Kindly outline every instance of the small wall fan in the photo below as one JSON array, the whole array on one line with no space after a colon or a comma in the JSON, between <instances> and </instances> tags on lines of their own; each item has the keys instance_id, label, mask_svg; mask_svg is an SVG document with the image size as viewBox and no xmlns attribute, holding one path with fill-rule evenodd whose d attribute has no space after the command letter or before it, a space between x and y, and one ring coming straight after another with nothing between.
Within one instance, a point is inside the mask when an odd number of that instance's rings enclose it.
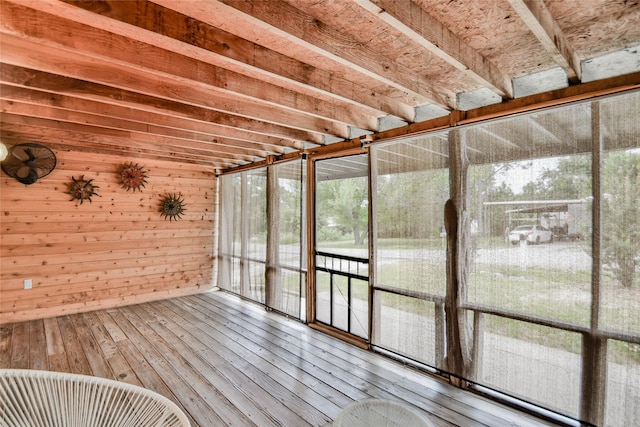
<instances>
[{"instance_id":1,"label":"small wall fan","mask_svg":"<svg viewBox=\"0 0 640 427\"><path fill-rule=\"evenodd\" d=\"M39 179L47 175L53 171L56 165L56 157L52 150L47 147L40 144L32 143L24 143L10 147L6 158L1 164L1 168L6 174L27 185L33 184Z\"/></svg>"}]
</instances>

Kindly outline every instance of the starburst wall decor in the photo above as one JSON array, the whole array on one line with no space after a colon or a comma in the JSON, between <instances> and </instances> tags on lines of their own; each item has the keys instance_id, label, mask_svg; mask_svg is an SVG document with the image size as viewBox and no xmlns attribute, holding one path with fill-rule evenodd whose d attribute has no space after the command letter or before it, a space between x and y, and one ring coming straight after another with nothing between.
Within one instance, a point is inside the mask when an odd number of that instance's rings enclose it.
<instances>
[{"instance_id":1,"label":"starburst wall decor","mask_svg":"<svg viewBox=\"0 0 640 427\"><path fill-rule=\"evenodd\" d=\"M66 184L69 190L66 193L71 195L71 201L75 200L79 200L81 205L86 200L92 201L91 198L93 196L99 196L95 190L100 187L93 184L93 179L86 180L83 175L77 180L72 175L72 182Z\"/></svg>"},{"instance_id":2,"label":"starburst wall decor","mask_svg":"<svg viewBox=\"0 0 640 427\"><path fill-rule=\"evenodd\" d=\"M117 174L122 188L126 189L128 191L132 189L134 193L137 190L141 192L143 187L145 187L148 178L147 171L140 165L130 162L119 165L117 170Z\"/></svg>"},{"instance_id":3,"label":"starburst wall decor","mask_svg":"<svg viewBox=\"0 0 640 427\"><path fill-rule=\"evenodd\" d=\"M168 194L163 195L161 199L161 205L159 211L164 218L170 220L176 220L181 219L181 217L186 210L185 207L186 205L184 199L181 194Z\"/></svg>"}]
</instances>

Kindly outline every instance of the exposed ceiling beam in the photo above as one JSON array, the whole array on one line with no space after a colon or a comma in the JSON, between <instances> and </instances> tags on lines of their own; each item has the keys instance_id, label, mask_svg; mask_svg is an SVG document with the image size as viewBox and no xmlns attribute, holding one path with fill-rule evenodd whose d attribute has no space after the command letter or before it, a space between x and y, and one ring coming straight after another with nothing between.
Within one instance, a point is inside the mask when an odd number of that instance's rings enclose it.
<instances>
[{"instance_id":1,"label":"exposed ceiling beam","mask_svg":"<svg viewBox=\"0 0 640 427\"><path fill-rule=\"evenodd\" d=\"M355 0L360 6L381 19L386 23L412 40L434 55L443 60L455 68L463 72L482 86L487 86L501 96L513 98L513 90L510 77L502 72L490 62L444 26L411 0L402 1L388 0Z\"/></svg>"},{"instance_id":2,"label":"exposed ceiling beam","mask_svg":"<svg viewBox=\"0 0 640 427\"><path fill-rule=\"evenodd\" d=\"M0 113L0 118L3 124L3 128L9 128L13 125L17 126L38 127L77 133L91 134L89 141L97 142L104 138L110 141L117 140L120 145L132 147L150 147L155 145L159 147L175 147L175 151L178 151L196 156L200 155L204 158L211 157L220 159L231 158L242 161L253 161L256 156L247 152L243 153L239 151L209 143L205 143L173 137L154 135L144 132L118 129L92 124L83 124L70 121L57 120L53 118L42 118L34 116L27 116L5 113Z\"/></svg>"},{"instance_id":3,"label":"exposed ceiling beam","mask_svg":"<svg viewBox=\"0 0 640 427\"><path fill-rule=\"evenodd\" d=\"M304 149L303 145L294 141L270 137L202 121L186 120L174 116L98 102L55 93L14 86L9 86L2 84L0 88L0 99L15 103L53 107L71 111L101 116L112 119L122 119L150 127L159 126L169 131L173 129L198 133L212 141L223 139L231 145L241 147L245 146L268 151L274 151Z\"/></svg>"},{"instance_id":4,"label":"exposed ceiling beam","mask_svg":"<svg viewBox=\"0 0 640 427\"><path fill-rule=\"evenodd\" d=\"M581 72L580 65L566 37L560 28L552 15L545 5L542 0L509 0L509 2L516 12L558 65L564 69L570 81L575 82L581 79Z\"/></svg>"},{"instance_id":5,"label":"exposed ceiling beam","mask_svg":"<svg viewBox=\"0 0 640 427\"><path fill-rule=\"evenodd\" d=\"M8 142L20 143L26 141L45 143L51 148L68 149L94 153L115 154L119 155L126 154L138 157L211 165L217 168L225 168L230 167L234 164L225 158L204 155L204 153L194 154L181 149L173 151L169 150L165 147L156 147L145 144L134 143L126 144L119 136L95 135L90 128L85 128L84 131L68 129L60 129L47 124L34 125L3 123L0 135L3 141Z\"/></svg>"},{"instance_id":6,"label":"exposed ceiling beam","mask_svg":"<svg viewBox=\"0 0 640 427\"><path fill-rule=\"evenodd\" d=\"M41 44L16 36L4 33L0 39L4 62L11 64L107 85L142 94L180 102L257 120L278 124L316 133L337 135L348 138L349 132L348 126L331 120L307 115L298 111L279 108L275 105L261 102L223 93L206 84L190 82L167 74L157 73L138 67L134 67L114 61L103 60L74 51L65 50L55 47ZM33 52L27 56L22 53L26 51ZM167 58L158 58L160 62Z\"/></svg>"},{"instance_id":7,"label":"exposed ceiling beam","mask_svg":"<svg viewBox=\"0 0 640 427\"><path fill-rule=\"evenodd\" d=\"M264 158L270 154L284 154L284 148L280 147L269 150L257 144L242 143L224 138L212 138L206 134L152 124L114 118L103 115L89 113L30 103L18 102L14 100L0 99L0 112L18 116L39 118L82 125L88 125L106 129L113 129L131 132L130 139L147 140L149 136L156 137L159 143L175 143L187 148L194 148L229 154L238 154ZM3 89L2 98L5 98Z\"/></svg>"},{"instance_id":8,"label":"exposed ceiling beam","mask_svg":"<svg viewBox=\"0 0 640 427\"><path fill-rule=\"evenodd\" d=\"M445 91L439 90L423 79L418 78L414 73L349 36L331 28L315 17L281 0L249 2L229 0L220 0L221 3L236 9L254 18L252 22L254 26L267 27L272 34L279 32L283 39L307 50L310 55L319 55L326 60L346 66L359 73L382 83L411 94L421 99L420 104L432 103L444 108L451 108L455 101Z\"/></svg>"},{"instance_id":9,"label":"exposed ceiling beam","mask_svg":"<svg viewBox=\"0 0 640 427\"><path fill-rule=\"evenodd\" d=\"M406 120L413 120L414 110L405 100L391 98L385 94L343 78L339 73L315 67L242 38L214 26L217 21L210 19L217 16L214 3L187 1L158 1L151 3L111 0L96 2L68 0L63 7L50 5L51 0L44 0L36 5L38 9L58 16L80 21L90 15L92 26L175 52L192 57L217 66L312 96L325 101L345 102L357 108L368 108L376 111L378 115L388 114ZM27 0L11 0L25 4Z\"/></svg>"},{"instance_id":10,"label":"exposed ceiling beam","mask_svg":"<svg viewBox=\"0 0 640 427\"><path fill-rule=\"evenodd\" d=\"M146 112L167 115L176 119L183 119L224 129L228 132L221 135L243 139L245 134L249 133L267 141L271 138L284 138L286 145L295 148L302 147L302 141L309 141L322 145L322 135L237 116L200 107L128 91L90 82L7 64L0 64L0 82L13 86L30 88L53 94L94 101L114 107L118 106ZM254 136L246 138L250 140L256 140Z\"/></svg>"},{"instance_id":11,"label":"exposed ceiling beam","mask_svg":"<svg viewBox=\"0 0 640 427\"><path fill-rule=\"evenodd\" d=\"M188 82L207 91L212 102L222 106L237 103L240 108L230 112L238 113L246 102L262 109L279 110L286 114L309 114L311 120L333 121L336 125L324 125L325 129L315 129L326 134L333 127L352 123L364 129L377 130L378 118L371 110L364 110L342 102L328 102L226 70L186 56L67 20L52 16L43 16L32 9L2 3L2 18L14 15L13 19L3 19L0 25L5 34L17 35L51 47L68 49L67 63L74 61L76 53L97 62L109 57L110 62L119 63L123 66L140 73L150 73L164 79L177 79ZM45 26L36 24L46 20L54 29L45 30ZM85 43L84 40L100 40L101 43Z\"/></svg>"}]
</instances>

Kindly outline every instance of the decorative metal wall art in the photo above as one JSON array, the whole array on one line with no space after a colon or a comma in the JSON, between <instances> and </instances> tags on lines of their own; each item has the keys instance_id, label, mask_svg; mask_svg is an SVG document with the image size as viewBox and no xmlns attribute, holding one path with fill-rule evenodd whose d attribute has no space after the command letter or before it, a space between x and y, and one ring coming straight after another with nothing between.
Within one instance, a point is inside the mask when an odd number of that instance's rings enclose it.
<instances>
[{"instance_id":1,"label":"decorative metal wall art","mask_svg":"<svg viewBox=\"0 0 640 427\"><path fill-rule=\"evenodd\" d=\"M39 179L47 175L53 171L57 162L56 157L52 150L47 147L40 144L32 143L24 143L10 147L6 158L1 165L2 170L8 175L14 178L23 184L30 185L34 183Z\"/></svg>"},{"instance_id":2,"label":"decorative metal wall art","mask_svg":"<svg viewBox=\"0 0 640 427\"><path fill-rule=\"evenodd\" d=\"M177 220L181 218L182 214L186 211L185 207L186 205L184 199L181 194L171 194L167 193L161 197L161 205L159 211L164 218L170 220Z\"/></svg>"},{"instance_id":3,"label":"decorative metal wall art","mask_svg":"<svg viewBox=\"0 0 640 427\"><path fill-rule=\"evenodd\" d=\"M130 162L119 165L117 172L121 187L127 190L142 191L142 188L146 185L148 177L147 172L142 166Z\"/></svg>"},{"instance_id":4,"label":"decorative metal wall art","mask_svg":"<svg viewBox=\"0 0 640 427\"><path fill-rule=\"evenodd\" d=\"M72 176L72 182L68 183L67 182L68 190L66 193L71 195L71 201L76 200L80 200L80 205L86 200L92 201L91 198L93 196L101 196L94 191L99 187L93 184L93 179L86 180L83 175L77 180Z\"/></svg>"}]
</instances>

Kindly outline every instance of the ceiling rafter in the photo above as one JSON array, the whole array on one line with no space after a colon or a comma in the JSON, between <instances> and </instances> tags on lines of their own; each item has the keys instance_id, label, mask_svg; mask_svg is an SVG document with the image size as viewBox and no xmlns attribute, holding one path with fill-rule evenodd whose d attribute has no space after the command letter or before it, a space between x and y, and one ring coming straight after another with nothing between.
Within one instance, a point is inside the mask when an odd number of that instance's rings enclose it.
<instances>
[{"instance_id":1,"label":"ceiling rafter","mask_svg":"<svg viewBox=\"0 0 640 427\"><path fill-rule=\"evenodd\" d=\"M429 52L461 71L480 84L493 90L501 96L510 98L514 97L510 76L504 74L490 62L412 1L376 0L355 0L359 5L411 39L419 44Z\"/></svg>"},{"instance_id":2,"label":"ceiling rafter","mask_svg":"<svg viewBox=\"0 0 640 427\"><path fill-rule=\"evenodd\" d=\"M67 149L71 148L79 151L112 154L127 154L157 159L211 165L217 168L227 168L233 166L234 162L230 161L228 157L209 155L202 153L195 154L182 148L174 150L170 148L132 142L124 145L122 137L96 134L88 127L82 131L71 129L60 129L55 122L51 123L40 122L38 126L26 124L19 124L3 123L2 134L3 141L17 143L25 140L42 143L61 149Z\"/></svg>"},{"instance_id":3,"label":"ceiling rafter","mask_svg":"<svg viewBox=\"0 0 640 427\"><path fill-rule=\"evenodd\" d=\"M222 94L201 84L194 84L165 74L161 75L109 61L104 61L73 51L64 51L56 47L42 45L24 38L3 33L1 40L3 57L6 63L64 75L68 77L104 84L134 92L176 101L257 120L288 126L311 132L333 134L344 138L349 136L348 126L325 119L309 116L300 112L279 109L270 104L264 104L227 94ZM26 51L34 52L27 57L22 54Z\"/></svg>"},{"instance_id":4,"label":"ceiling rafter","mask_svg":"<svg viewBox=\"0 0 640 427\"><path fill-rule=\"evenodd\" d=\"M147 133L118 128L108 128L94 124L85 124L52 118L43 118L35 115L27 116L1 112L0 116L5 127L9 125L54 128L65 131L89 134L102 137L119 139L120 145L131 146L140 146L152 142L158 146L175 147L176 149L183 148L185 152L195 155L210 155L223 159L229 157L237 160L250 161L254 160L257 156L250 153L246 150L243 152L214 144L201 142L163 135L151 135Z\"/></svg>"},{"instance_id":5,"label":"ceiling rafter","mask_svg":"<svg viewBox=\"0 0 640 427\"><path fill-rule=\"evenodd\" d=\"M178 102L132 92L95 83L3 63L0 67L0 82L13 86L34 89L51 94L68 96L84 100L94 101L111 106L118 106L140 111L136 114L140 120L145 120L145 115L149 113L156 113L169 116L177 120L186 119L190 122L200 123L220 128L219 132L223 132L222 136L230 136L235 135L236 138L254 140L257 136L267 142L271 139L280 139L283 145L295 148L303 148L301 141L309 141L318 144L323 143L321 135L224 113Z\"/></svg>"},{"instance_id":6,"label":"ceiling rafter","mask_svg":"<svg viewBox=\"0 0 640 427\"><path fill-rule=\"evenodd\" d=\"M267 2L239 2L232 0L218 0L222 3L253 17L257 25L263 26L267 25L279 29L282 38L304 48L329 60L351 68L369 77L400 90L407 92L421 99L421 104L433 103L443 108L451 108L453 104L452 95L446 91L436 89L429 82L417 78L412 72L380 54L367 48L367 46L325 25L317 18L281 0L271 0Z\"/></svg>"},{"instance_id":7,"label":"ceiling rafter","mask_svg":"<svg viewBox=\"0 0 640 427\"><path fill-rule=\"evenodd\" d=\"M106 0L107 7L100 3L72 0L65 0L68 5L64 8L53 8L43 1L39 9L75 20L81 19L75 5L93 17L92 25L131 38L133 30L137 40L159 47L198 58L205 62L274 84L293 89L325 101L347 102L357 108L374 110L378 115L388 114L404 120L413 120L414 109L403 100L394 99L384 94L343 78L338 74L307 64L244 39L207 23L207 18L216 16L214 3L159 1L153 3L129 2L118 0ZM155 21L154 17L160 15L167 16L160 22ZM136 32L131 26L139 27ZM139 16L144 12L144 20ZM198 16L198 20L189 16ZM11 0L22 2L26 0Z\"/></svg>"},{"instance_id":8,"label":"ceiling rafter","mask_svg":"<svg viewBox=\"0 0 640 427\"><path fill-rule=\"evenodd\" d=\"M322 120L335 122L337 127L343 119L366 129L377 129L377 117L366 111L334 101L330 103L295 92L214 66L192 58L106 32L81 24L55 17L39 18L32 9L17 7L13 8L3 3L2 11L3 17L12 12L23 19L3 19L2 30L5 34L25 35L35 42L59 46L69 50L68 62L74 60L74 53L99 60L107 56L113 61L121 61L122 65L142 73L153 73L173 78L186 79L208 91L213 100L219 99L221 105L229 104L229 95L232 94L236 103L248 102L263 105L265 109L276 108L286 110L292 114L303 113ZM48 23L55 28L45 31L42 26L32 24L45 19L55 21ZM100 44L79 42L84 39L101 40Z\"/></svg>"},{"instance_id":9,"label":"ceiling rafter","mask_svg":"<svg viewBox=\"0 0 640 427\"><path fill-rule=\"evenodd\" d=\"M570 81L578 81L581 77L581 70L580 65L567 39L550 12L545 5L542 0L509 0L510 4L531 31L536 37L558 65L563 68Z\"/></svg>"},{"instance_id":10,"label":"ceiling rafter","mask_svg":"<svg viewBox=\"0 0 640 427\"><path fill-rule=\"evenodd\" d=\"M67 109L30 102L17 101L6 96L3 87L0 99L0 112L27 117L33 117L83 125L89 125L109 129L114 129L158 137L160 143L165 137L174 139L186 147L209 149L230 154L238 153L263 158L270 154L284 154L284 147L273 146L268 148L261 144L234 141L226 138L212 138L207 134L180 129L169 128L160 124L144 123L123 119L119 119L99 114Z\"/></svg>"}]
</instances>

